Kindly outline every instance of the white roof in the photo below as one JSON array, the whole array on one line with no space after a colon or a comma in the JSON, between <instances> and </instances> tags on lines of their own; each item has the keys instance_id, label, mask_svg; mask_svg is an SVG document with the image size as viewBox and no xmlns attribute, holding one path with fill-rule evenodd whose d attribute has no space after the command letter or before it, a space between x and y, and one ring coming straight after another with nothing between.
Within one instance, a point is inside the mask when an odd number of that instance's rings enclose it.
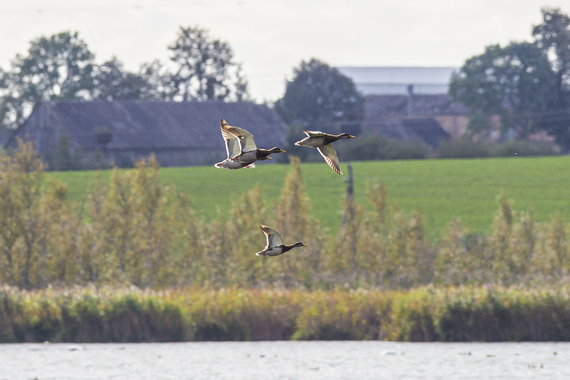
<instances>
[{"instance_id":1,"label":"white roof","mask_svg":"<svg viewBox=\"0 0 570 380\"><path fill-rule=\"evenodd\" d=\"M448 86L452 73L459 69L452 67L367 67L342 66L337 68L342 74L351 78L354 82L358 90L365 95L372 94L406 94L408 85L413 85L413 89L414 93L435 94L440 94L447 93Z\"/></svg>"}]
</instances>

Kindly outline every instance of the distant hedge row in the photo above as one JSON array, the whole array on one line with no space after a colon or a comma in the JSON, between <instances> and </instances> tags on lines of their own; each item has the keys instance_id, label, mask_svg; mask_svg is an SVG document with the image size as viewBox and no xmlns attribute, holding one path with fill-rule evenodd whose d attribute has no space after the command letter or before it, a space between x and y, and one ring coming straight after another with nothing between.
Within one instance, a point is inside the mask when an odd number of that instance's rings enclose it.
<instances>
[{"instance_id":1,"label":"distant hedge row","mask_svg":"<svg viewBox=\"0 0 570 380\"><path fill-rule=\"evenodd\" d=\"M531 289L470 287L450 288L423 287L408 291L346 290L315 291L295 290L221 289L193 288L159 291L142 291L136 288L112 289L79 288L64 290L24 291L13 288L0 288L0 342L143 342L166 341L257 340L347 340L446 341L570 341L570 287L557 288Z\"/></svg>"},{"instance_id":2,"label":"distant hedge row","mask_svg":"<svg viewBox=\"0 0 570 380\"><path fill-rule=\"evenodd\" d=\"M546 156L559 154L559 149L552 143L541 141L517 140L510 140L503 143L492 143L480 141L474 141L467 137L441 142L437 148L433 148L423 143L403 140L399 140L373 134L361 136L357 139L353 139L338 147L339 153L346 161L365 160L421 159L426 158L472 158L495 157L530 156Z\"/></svg>"}]
</instances>

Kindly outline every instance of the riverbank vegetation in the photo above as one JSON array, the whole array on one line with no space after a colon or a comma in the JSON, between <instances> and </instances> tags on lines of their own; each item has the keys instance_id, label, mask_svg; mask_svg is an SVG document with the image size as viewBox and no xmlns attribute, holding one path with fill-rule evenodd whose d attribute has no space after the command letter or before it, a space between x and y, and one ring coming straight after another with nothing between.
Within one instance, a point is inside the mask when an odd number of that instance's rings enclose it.
<instances>
[{"instance_id":1,"label":"riverbank vegetation","mask_svg":"<svg viewBox=\"0 0 570 380\"><path fill-rule=\"evenodd\" d=\"M241 288L211 289L200 287L154 291L131 288L100 288L88 287L59 290L55 289L28 291L6 288L0 289L0 342L129 342L239 340L328 340L332 339L418 341L570 341L570 296L567 286L533 289L470 287L441 288L429 286L404 291L354 290L311 291L296 289L247 289Z\"/></svg>"}]
</instances>

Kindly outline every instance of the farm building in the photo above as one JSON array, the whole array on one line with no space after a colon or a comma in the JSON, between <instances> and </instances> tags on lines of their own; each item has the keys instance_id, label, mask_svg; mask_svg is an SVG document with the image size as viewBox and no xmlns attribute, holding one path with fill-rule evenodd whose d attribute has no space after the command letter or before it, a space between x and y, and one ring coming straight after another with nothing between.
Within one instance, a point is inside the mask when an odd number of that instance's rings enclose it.
<instances>
[{"instance_id":1,"label":"farm building","mask_svg":"<svg viewBox=\"0 0 570 380\"><path fill-rule=\"evenodd\" d=\"M358 91L364 95L406 95L408 92L408 86L412 85L416 94L447 94L448 88L452 73L459 69L452 67L411 67L385 66L373 67L343 66L337 68L342 74L352 79Z\"/></svg>"},{"instance_id":2,"label":"farm building","mask_svg":"<svg viewBox=\"0 0 570 380\"><path fill-rule=\"evenodd\" d=\"M463 135L468 124L467 109L459 103L453 101L450 95L442 94L423 95L411 93L407 95L371 95L365 96L365 117L362 124L362 131L369 133L378 132L390 137L408 139L415 134L423 135L420 139L432 146L436 146L440 139L456 138Z\"/></svg>"},{"instance_id":3,"label":"farm building","mask_svg":"<svg viewBox=\"0 0 570 380\"><path fill-rule=\"evenodd\" d=\"M451 67L336 67L342 74L352 79L356 87L365 97L365 114L362 126L362 133L379 133L389 137L406 140L419 141L435 147L442 140L460 137L465 132L468 121L466 108L460 104L453 101L447 93L451 75L458 69Z\"/></svg>"},{"instance_id":4,"label":"farm building","mask_svg":"<svg viewBox=\"0 0 570 380\"><path fill-rule=\"evenodd\" d=\"M154 153L161 166L209 165L224 159L226 155L225 146L219 130L219 120L224 117L230 124L246 128L255 135L257 144L264 147L283 146L287 127L273 110L266 106L247 102L232 103L214 102L115 101L106 102L51 101L37 105L26 122L19 127L7 143L8 147L15 145L17 137L34 142L35 148L52 168L61 169L68 160L74 168L101 167L112 162L120 166L128 166L138 159Z\"/></svg>"}]
</instances>

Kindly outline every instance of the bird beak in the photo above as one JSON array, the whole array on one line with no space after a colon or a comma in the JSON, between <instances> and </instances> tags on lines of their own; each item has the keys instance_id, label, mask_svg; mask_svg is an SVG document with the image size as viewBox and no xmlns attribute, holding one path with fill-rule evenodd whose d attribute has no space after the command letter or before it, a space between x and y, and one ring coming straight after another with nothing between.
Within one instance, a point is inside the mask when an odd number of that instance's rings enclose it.
<instances>
[{"instance_id":1,"label":"bird beak","mask_svg":"<svg viewBox=\"0 0 570 380\"><path fill-rule=\"evenodd\" d=\"M280 150L281 153L287 152L285 150L281 149Z\"/></svg>"},{"instance_id":2,"label":"bird beak","mask_svg":"<svg viewBox=\"0 0 570 380\"><path fill-rule=\"evenodd\" d=\"M349 135L348 138L355 138L355 136L351 135Z\"/></svg>"}]
</instances>

